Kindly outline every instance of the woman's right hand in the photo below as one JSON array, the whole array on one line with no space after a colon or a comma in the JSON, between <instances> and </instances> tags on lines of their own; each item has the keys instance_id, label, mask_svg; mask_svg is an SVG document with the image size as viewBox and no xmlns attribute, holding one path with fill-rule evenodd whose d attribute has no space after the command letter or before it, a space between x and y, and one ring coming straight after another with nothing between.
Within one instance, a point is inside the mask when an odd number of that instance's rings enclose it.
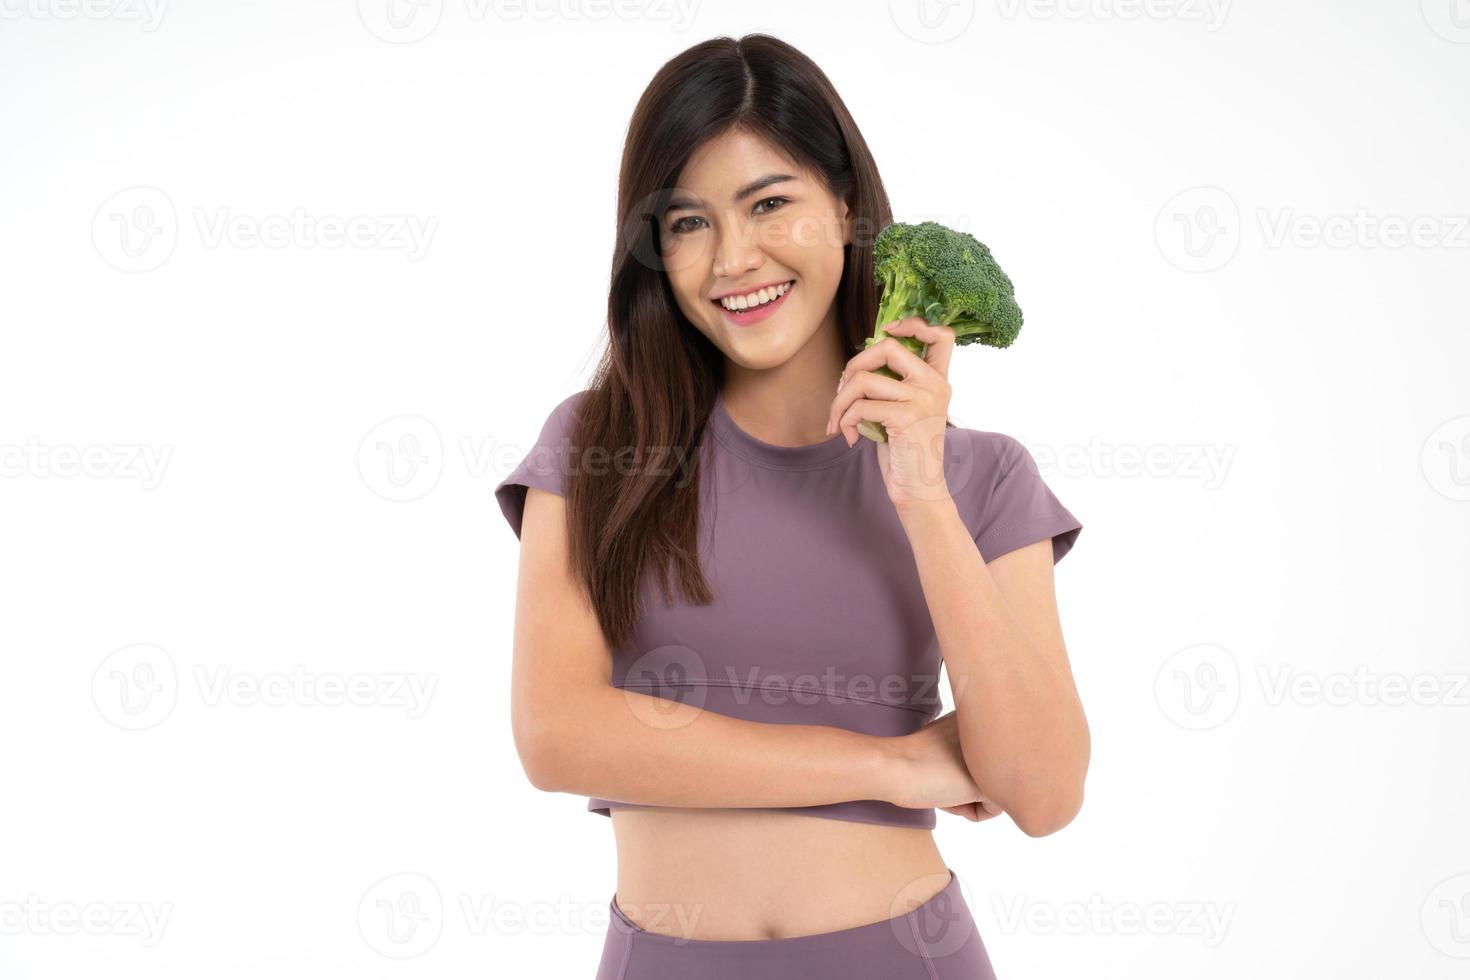
<instances>
[{"instance_id":1,"label":"woman's right hand","mask_svg":"<svg viewBox=\"0 0 1470 980\"><path fill-rule=\"evenodd\" d=\"M952 711L937 718L911 734L894 738L896 757L890 803L909 808L939 808L965 817L973 822L989 818L1001 812L973 780L964 761L959 735L957 714Z\"/></svg>"}]
</instances>

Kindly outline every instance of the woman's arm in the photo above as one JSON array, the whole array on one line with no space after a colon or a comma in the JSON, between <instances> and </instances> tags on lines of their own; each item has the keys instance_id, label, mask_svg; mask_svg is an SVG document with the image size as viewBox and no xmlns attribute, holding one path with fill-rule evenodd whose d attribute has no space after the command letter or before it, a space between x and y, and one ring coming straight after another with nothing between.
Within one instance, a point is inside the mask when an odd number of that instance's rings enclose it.
<instances>
[{"instance_id":1,"label":"woman's arm","mask_svg":"<svg viewBox=\"0 0 1470 980\"><path fill-rule=\"evenodd\" d=\"M1054 591L1052 543L1050 537L1014 550L987 564L966 528L951 497L900 507L899 514L913 549L919 575L951 683L964 755L976 783L1030 836L1045 836L1068 824L1080 810L1090 755L1090 734L1065 650Z\"/></svg>"},{"instance_id":2,"label":"woman's arm","mask_svg":"<svg viewBox=\"0 0 1470 980\"><path fill-rule=\"evenodd\" d=\"M637 804L684 807L797 807L866 799L894 800L905 769L899 753L901 739L866 735L830 726L751 722L689 707L675 708L673 702L611 687L611 655L583 586L570 575L564 498L535 487L527 489L522 528L512 674L512 720L515 743L527 775L537 788Z\"/></svg>"},{"instance_id":3,"label":"woman's arm","mask_svg":"<svg viewBox=\"0 0 1470 980\"><path fill-rule=\"evenodd\" d=\"M879 465L911 547L952 690L963 757L976 784L1029 836L1045 836L1068 824L1080 810L1090 754L1090 734L1067 659L1054 595L1052 537L1000 550L992 566L981 553L948 489L943 455L947 414L953 389L946 376L956 341L954 328L930 324L921 316L909 316L883 327L890 336L849 358L829 412L828 432L840 429L851 443L860 436L862 422L882 422L889 437L877 450ZM1010 518L1036 530L1038 518L1054 530L1079 527L1038 479L1005 483ZM922 357L900 340L906 335L922 343ZM1032 461L1020 444L1012 465Z\"/></svg>"}]
</instances>

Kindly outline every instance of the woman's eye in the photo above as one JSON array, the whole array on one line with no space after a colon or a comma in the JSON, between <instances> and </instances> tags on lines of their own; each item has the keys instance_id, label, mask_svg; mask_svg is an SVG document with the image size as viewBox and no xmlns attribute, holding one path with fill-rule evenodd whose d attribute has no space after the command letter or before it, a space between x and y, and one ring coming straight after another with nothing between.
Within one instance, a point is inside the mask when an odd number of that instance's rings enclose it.
<instances>
[{"instance_id":1,"label":"woman's eye","mask_svg":"<svg viewBox=\"0 0 1470 980\"><path fill-rule=\"evenodd\" d=\"M674 234L683 234L698 230L698 226L687 224L691 222L703 222L703 218L699 216L687 216L671 222L670 231ZM775 203L777 207L789 202L787 198L777 196L764 199L758 202L753 210L758 209L763 205ZM766 210L774 210L774 207Z\"/></svg>"}]
</instances>

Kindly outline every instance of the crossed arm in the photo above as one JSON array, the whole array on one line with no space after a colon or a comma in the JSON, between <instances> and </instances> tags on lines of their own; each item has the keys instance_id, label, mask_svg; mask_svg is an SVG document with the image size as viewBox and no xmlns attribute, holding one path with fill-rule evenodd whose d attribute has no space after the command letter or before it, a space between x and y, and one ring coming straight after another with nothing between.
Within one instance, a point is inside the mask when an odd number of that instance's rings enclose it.
<instances>
[{"instance_id":1,"label":"crossed arm","mask_svg":"<svg viewBox=\"0 0 1470 980\"><path fill-rule=\"evenodd\" d=\"M686 707L671 714L667 701L610 686L611 655L584 590L569 572L564 499L536 488L529 488L524 510L512 672L512 727L517 750L530 781L540 789L661 806L696 807L787 807L821 805L860 799L894 800L902 779L896 741L829 726L754 722Z\"/></svg>"},{"instance_id":2,"label":"crossed arm","mask_svg":"<svg viewBox=\"0 0 1470 980\"><path fill-rule=\"evenodd\" d=\"M611 656L583 588L569 573L564 499L533 487L528 490L523 516L511 690L513 739L529 780L540 789L665 807L799 807L866 799L886 800L901 805L945 805L912 799L918 756L934 760L933 741L871 736L830 726L752 722L692 708L670 713L667 701L610 686ZM948 564L968 559L939 514L910 514L915 533L932 537L920 569L951 679L966 766L986 792L1028 835L1039 836L1068 822L1080 801L1080 775L1072 748L1060 763L1048 738L1077 738L1054 666L1025 668L1032 649L1021 637L1013 606L1029 621L1046 607L1038 598L1037 546L1019 549L987 570L972 540L959 528L977 569L965 568L960 578L980 578L969 586L969 605L977 591L983 597L974 612L959 608L964 587L933 583ZM1029 717L1020 732L1004 731L992 712L1011 718L1039 708L1065 716L1060 723ZM956 636L993 627L1003 639L971 651ZM1000 580L1022 588L1008 605L999 598ZM1045 586L1050 591L1050 542L1045 545ZM1023 751L1016 763L1008 765L1004 752ZM1063 698L1061 711L1046 699Z\"/></svg>"}]
</instances>

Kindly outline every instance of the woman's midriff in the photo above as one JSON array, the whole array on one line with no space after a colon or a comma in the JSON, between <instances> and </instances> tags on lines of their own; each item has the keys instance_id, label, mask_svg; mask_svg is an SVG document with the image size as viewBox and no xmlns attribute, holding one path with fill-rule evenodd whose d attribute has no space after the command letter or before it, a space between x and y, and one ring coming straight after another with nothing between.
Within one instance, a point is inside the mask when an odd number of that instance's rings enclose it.
<instances>
[{"instance_id":1,"label":"woman's midriff","mask_svg":"<svg viewBox=\"0 0 1470 980\"><path fill-rule=\"evenodd\" d=\"M870 824L772 810L615 807L610 811L616 836L618 860L616 902L628 919L645 931L693 940L754 940L784 938L841 930L901 916L934 896L948 884L951 877L930 830Z\"/></svg>"}]
</instances>

